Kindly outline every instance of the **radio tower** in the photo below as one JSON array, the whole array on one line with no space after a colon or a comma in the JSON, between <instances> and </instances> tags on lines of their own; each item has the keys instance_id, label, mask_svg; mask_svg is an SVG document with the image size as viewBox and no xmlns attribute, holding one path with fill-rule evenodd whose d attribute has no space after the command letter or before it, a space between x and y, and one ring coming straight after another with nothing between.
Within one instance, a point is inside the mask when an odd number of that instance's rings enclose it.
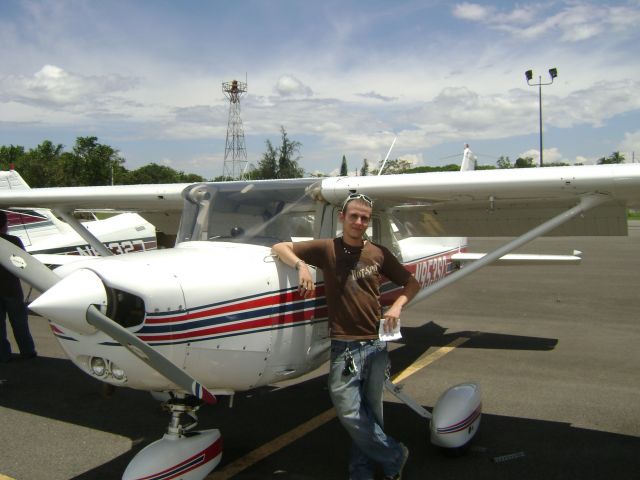
<instances>
[{"instance_id":1,"label":"radio tower","mask_svg":"<svg viewBox=\"0 0 640 480\"><path fill-rule=\"evenodd\" d=\"M230 102L224 160L224 170L223 175L228 178L238 179L244 175L244 170L247 163L247 156L242 121L240 117L240 97L247 91L247 83L234 80L222 83L222 90Z\"/></svg>"}]
</instances>

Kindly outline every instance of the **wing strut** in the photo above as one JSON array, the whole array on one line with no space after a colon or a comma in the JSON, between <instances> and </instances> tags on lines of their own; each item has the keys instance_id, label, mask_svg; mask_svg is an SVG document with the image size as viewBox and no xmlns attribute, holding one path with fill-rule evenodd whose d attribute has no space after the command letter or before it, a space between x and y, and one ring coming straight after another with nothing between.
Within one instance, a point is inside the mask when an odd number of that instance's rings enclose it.
<instances>
[{"instance_id":1,"label":"wing strut","mask_svg":"<svg viewBox=\"0 0 640 480\"><path fill-rule=\"evenodd\" d=\"M76 218L69 212L57 209L54 211L58 215L86 241L102 256L110 256L114 254L96 237Z\"/></svg>"},{"instance_id":2,"label":"wing strut","mask_svg":"<svg viewBox=\"0 0 640 480\"><path fill-rule=\"evenodd\" d=\"M609 200L610 196L603 194L591 194L582 197L579 204L572 208L554 217L484 256L480 259L471 263L459 270L439 281L425 288L416 295L411 303L420 301L432 295L441 289L450 285L481 268L497 260L507 254L581 214Z\"/></svg>"}]
</instances>

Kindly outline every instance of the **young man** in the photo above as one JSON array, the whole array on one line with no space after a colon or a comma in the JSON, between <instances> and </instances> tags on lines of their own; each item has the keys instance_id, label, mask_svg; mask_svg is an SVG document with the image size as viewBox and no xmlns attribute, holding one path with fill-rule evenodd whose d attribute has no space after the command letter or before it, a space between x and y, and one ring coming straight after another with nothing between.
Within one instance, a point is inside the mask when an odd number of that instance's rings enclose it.
<instances>
[{"instance_id":1,"label":"young man","mask_svg":"<svg viewBox=\"0 0 640 480\"><path fill-rule=\"evenodd\" d=\"M384 318L386 331L392 331L398 322L402 308L419 291L419 285L415 279L385 247L368 242L363 238L371 218L373 203L365 194L350 194L344 202L338 219L343 225L342 237L298 242L285 242L274 245L272 251L283 262L299 271L299 293L306 298L314 294L315 287L307 263L314 265L323 271L329 315L329 327L331 339L331 361L329 377L330 395L340 421L352 438L352 451L349 469L351 480L374 479L374 463L381 466L386 479L399 479L408 455L407 448L383 432L383 392L388 362L387 344L379 338L378 327L380 319ZM379 300L382 275L404 288L391 307L383 314Z\"/></svg>"},{"instance_id":2,"label":"young man","mask_svg":"<svg viewBox=\"0 0 640 480\"><path fill-rule=\"evenodd\" d=\"M24 302L24 297L20 280L5 268L0 265L0 362L9 362L11 358L11 346L7 338L7 334L5 318L8 314L15 339L18 345L22 358L32 358L37 356L32 338L29 329L27 312ZM18 237L7 234L7 217L5 212L0 209L0 237L14 244L24 250L22 242Z\"/></svg>"}]
</instances>

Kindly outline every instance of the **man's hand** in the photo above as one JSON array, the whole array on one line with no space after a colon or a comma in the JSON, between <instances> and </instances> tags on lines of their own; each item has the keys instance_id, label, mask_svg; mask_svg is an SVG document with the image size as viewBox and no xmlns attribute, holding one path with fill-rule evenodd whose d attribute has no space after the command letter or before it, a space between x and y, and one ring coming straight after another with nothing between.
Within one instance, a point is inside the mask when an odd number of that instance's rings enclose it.
<instances>
[{"instance_id":1,"label":"man's hand","mask_svg":"<svg viewBox=\"0 0 640 480\"><path fill-rule=\"evenodd\" d=\"M294 268L298 271L299 282L298 291L303 298L311 298L315 293L315 285L308 266L304 261L296 256L293 250L293 242L282 242L272 246L272 252L282 262Z\"/></svg>"},{"instance_id":2,"label":"man's hand","mask_svg":"<svg viewBox=\"0 0 640 480\"><path fill-rule=\"evenodd\" d=\"M401 308L394 305L387 310L384 315L385 321L383 326L385 333L389 334L395 329L399 320Z\"/></svg>"},{"instance_id":3,"label":"man's hand","mask_svg":"<svg viewBox=\"0 0 640 480\"><path fill-rule=\"evenodd\" d=\"M299 284L298 291L301 296L305 298L309 298L315 295L315 285L308 267L305 262L301 262L299 266Z\"/></svg>"}]
</instances>

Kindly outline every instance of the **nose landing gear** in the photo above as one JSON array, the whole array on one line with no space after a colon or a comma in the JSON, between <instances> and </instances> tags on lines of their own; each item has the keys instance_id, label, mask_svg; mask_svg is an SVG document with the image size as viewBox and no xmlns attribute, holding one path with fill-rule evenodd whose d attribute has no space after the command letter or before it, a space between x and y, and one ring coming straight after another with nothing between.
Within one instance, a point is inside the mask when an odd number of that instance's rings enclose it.
<instances>
[{"instance_id":1,"label":"nose landing gear","mask_svg":"<svg viewBox=\"0 0 640 480\"><path fill-rule=\"evenodd\" d=\"M196 397L184 395L177 395L163 404L163 408L171 413L171 418L167 430L163 437L144 448L132 459L124 473L123 480L139 480L145 478L181 478L187 480L202 480L219 464L222 454L222 439L219 429L197 431L193 430L197 424L197 417L196 413L200 406L199 401Z\"/></svg>"}]
</instances>

